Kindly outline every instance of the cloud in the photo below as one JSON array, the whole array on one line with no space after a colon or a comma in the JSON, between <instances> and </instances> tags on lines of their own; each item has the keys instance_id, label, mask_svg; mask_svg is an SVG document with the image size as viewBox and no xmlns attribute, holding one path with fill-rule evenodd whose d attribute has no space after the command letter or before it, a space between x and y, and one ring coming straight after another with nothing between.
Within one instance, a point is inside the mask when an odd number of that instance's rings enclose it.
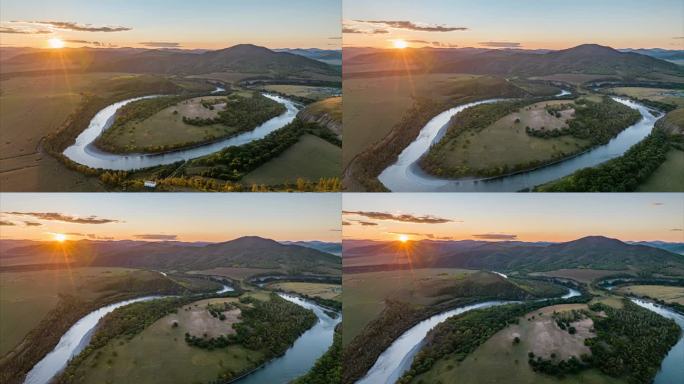
<instances>
[{"instance_id":1,"label":"cloud","mask_svg":"<svg viewBox=\"0 0 684 384\"><path fill-rule=\"evenodd\" d=\"M63 40L68 43L79 44L83 44L99 46L105 46L106 44L102 42L96 41L79 40L75 40L67 39L68 40Z\"/></svg>"},{"instance_id":2,"label":"cloud","mask_svg":"<svg viewBox=\"0 0 684 384\"><path fill-rule=\"evenodd\" d=\"M673 228L669 230L672 231L680 232L684 231L684 229L680 228Z\"/></svg>"},{"instance_id":3,"label":"cloud","mask_svg":"<svg viewBox=\"0 0 684 384\"><path fill-rule=\"evenodd\" d=\"M0 33L11 34L49 34L53 32L49 30L39 29L22 29L11 27L0 27Z\"/></svg>"},{"instance_id":4,"label":"cloud","mask_svg":"<svg viewBox=\"0 0 684 384\"><path fill-rule=\"evenodd\" d=\"M343 38L340 36L338 37L330 37L327 39L336 40L340 40Z\"/></svg>"},{"instance_id":5,"label":"cloud","mask_svg":"<svg viewBox=\"0 0 684 384\"><path fill-rule=\"evenodd\" d=\"M373 34L385 34L389 33L389 31L385 29L374 29L372 33Z\"/></svg>"},{"instance_id":6,"label":"cloud","mask_svg":"<svg viewBox=\"0 0 684 384\"><path fill-rule=\"evenodd\" d=\"M684 36L680 36L678 37L673 37L673 39L684 39Z\"/></svg>"},{"instance_id":7,"label":"cloud","mask_svg":"<svg viewBox=\"0 0 684 384\"><path fill-rule=\"evenodd\" d=\"M90 24L79 24L74 22L54 21L29 21L29 23L47 26L62 30L67 30L85 32L113 32L130 31L132 28L121 26L93 26ZM21 22L19 21L12 21L15 22Z\"/></svg>"},{"instance_id":8,"label":"cloud","mask_svg":"<svg viewBox=\"0 0 684 384\"><path fill-rule=\"evenodd\" d=\"M441 32L464 31L469 29L465 27L452 27L440 25L420 25L410 21L379 20L354 20L360 22L374 24L379 24L394 28L401 29L416 31L429 32Z\"/></svg>"},{"instance_id":9,"label":"cloud","mask_svg":"<svg viewBox=\"0 0 684 384\"><path fill-rule=\"evenodd\" d=\"M43 224L36 222L28 221L24 221L24 224L27 226L40 226Z\"/></svg>"},{"instance_id":10,"label":"cloud","mask_svg":"<svg viewBox=\"0 0 684 384\"><path fill-rule=\"evenodd\" d=\"M353 34L360 34L364 33L364 32L358 29L350 27L343 27L342 29L342 33Z\"/></svg>"},{"instance_id":11,"label":"cloud","mask_svg":"<svg viewBox=\"0 0 684 384\"><path fill-rule=\"evenodd\" d=\"M0 226L16 226L16 224L12 222L3 220L0 220Z\"/></svg>"},{"instance_id":12,"label":"cloud","mask_svg":"<svg viewBox=\"0 0 684 384\"><path fill-rule=\"evenodd\" d=\"M342 225L344 226L348 226L353 224L347 221L342 221Z\"/></svg>"},{"instance_id":13,"label":"cloud","mask_svg":"<svg viewBox=\"0 0 684 384\"><path fill-rule=\"evenodd\" d=\"M489 233L487 234L479 234L471 235L474 237L479 239L492 240L513 240L517 239L517 235L513 234L499 234Z\"/></svg>"},{"instance_id":14,"label":"cloud","mask_svg":"<svg viewBox=\"0 0 684 384\"><path fill-rule=\"evenodd\" d=\"M384 220L422 224L439 224L451 222L454 222L454 220L427 215L425 216L417 216L409 214L393 214L384 212L362 211L343 211L343 214L350 215L356 215L365 217L371 219L380 220Z\"/></svg>"},{"instance_id":15,"label":"cloud","mask_svg":"<svg viewBox=\"0 0 684 384\"><path fill-rule=\"evenodd\" d=\"M425 237L431 239L432 239L436 236L434 234L430 233L407 232L403 232L393 231L391 232L386 232L389 234L403 235L418 236Z\"/></svg>"},{"instance_id":16,"label":"cloud","mask_svg":"<svg viewBox=\"0 0 684 384\"><path fill-rule=\"evenodd\" d=\"M410 43L421 44L425 44L432 45L432 43L424 40L406 40L406 42Z\"/></svg>"},{"instance_id":17,"label":"cloud","mask_svg":"<svg viewBox=\"0 0 684 384\"><path fill-rule=\"evenodd\" d=\"M335 229L331 229L328 231L337 232L342 232L342 229L333 228Z\"/></svg>"},{"instance_id":18,"label":"cloud","mask_svg":"<svg viewBox=\"0 0 684 384\"><path fill-rule=\"evenodd\" d=\"M164 48L176 48L181 46L181 44L176 42L142 42L138 44L149 47Z\"/></svg>"},{"instance_id":19,"label":"cloud","mask_svg":"<svg viewBox=\"0 0 684 384\"><path fill-rule=\"evenodd\" d=\"M379 224L372 222L364 221L360 220L353 220L363 226L376 226Z\"/></svg>"},{"instance_id":20,"label":"cloud","mask_svg":"<svg viewBox=\"0 0 684 384\"><path fill-rule=\"evenodd\" d=\"M501 48L516 48L521 46L521 43L515 42L495 42L489 41L491 42L480 42L477 44L488 47Z\"/></svg>"},{"instance_id":21,"label":"cloud","mask_svg":"<svg viewBox=\"0 0 684 384\"><path fill-rule=\"evenodd\" d=\"M153 234L140 234L138 235L134 235L133 237L135 238L149 240L176 240L178 237L178 235Z\"/></svg>"},{"instance_id":22,"label":"cloud","mask_svg":"<svg viewBox=\"0 0 684 384\"><path fill-rule=\"evenodd\" d=\"M655 202L651 204L654 206L662 206L665 204L661 202Z\"/></svg>"},{"instance_id":23,"label":"cloud","mask_svg":"<svg viewBox=\"0 0 684 384\"><path fill-rule=\"evenodd\" d=\"M53 212L4 212L7 214L19 216L27 216L42 220L51 221L56 221L79 224L99 224L116 223L120 222L119 220L100 218L96 216L82 217L84 218Z\"/></svg>"},{"instance_id":24,"label":"cloud","mask_svg":"<svg viewBox=\"0 0 684 384\"><path fill-rule=\"evenodd\" d=\"M79 237L86 237L87 235L82 233L74 232L66 232L65 235Z\"/></svg>"}]
</instances>

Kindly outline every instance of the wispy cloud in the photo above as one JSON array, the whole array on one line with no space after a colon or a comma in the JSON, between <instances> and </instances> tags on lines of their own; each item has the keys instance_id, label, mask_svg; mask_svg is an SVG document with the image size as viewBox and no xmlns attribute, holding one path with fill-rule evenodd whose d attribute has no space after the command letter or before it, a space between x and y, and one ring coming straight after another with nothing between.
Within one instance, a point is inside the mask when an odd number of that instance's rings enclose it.
<instances>
[{"instance_id":1,"label":"wispy cloud","mask_svg":"<svg viewBox=\"0 0 684 384\"><path fill-rule=\"evenodd\" d=\"M338 37L330 37L327 39L334 40L340 40L343 38L340 36L336 36Z\"/></svg>"},{"instance_id":2,"label":"wispy cloud","mask_svg":"<svg viewBox=\"0 0 684 384\"><path fill-rule=\"evenodd\" d=\"M133 237L135 238L147 240L176 240L178 237L178 235L156 234L140 234L138 235L134 235Z\"/></svg>"},{"instance_id":3,"label":"wispy cloud","mask_svg":"<svg viewBox=\"0 0 684 384\"><path fill-rule=\"evenodd\" d=\"M16 226L16 224L12 222L3 220L0 220L0 226Z\"/></svg>"},{"instance_id":4,"label":"wispy cloud","mask_svg":"<svg viewBox=\"0 0 684 384\"><path fill-rule=\"evenodd\" d=\"M359 220L353 220L363 226L376 226L379 224L377 223L367 221Z\"/></svg>"},{"instance_id":5,"label":"wispy cloud","mask_svg":"<svg viewBox=\"0 0 684 384\"><path fill-rule=\"evenodd\" d=\"M347 221L342 221L342 225L344 226L348 226L353 224L352 223Z\"/></svg>"},{"instance_id":6,"label":"wispy cloud","mask_svg":"<svg viewBox=\"0 0 684 384\"><path fill-rule=\"evenodd\" d=\"M515 42L502 42L491 41L487 42L479 42L478 44L483 46L497 48L517 48L521 46L521 43Z\"/></svg>"},{"instance_id":7,"label":"wispy cloud","mask_svg":"<svg viewBox=\"0 0 684 384\"><path fill-rule=\"evenodd\" d=\"M407 222L421 224L439 224L451 222L454 222L454 220L428 215L423 216L419 216L408 214L393 214L385 212L363 211L343 211L343 214L348 215L356 215L377 220L385 220L401 222Z\"/></svg>"},{"instance_id":8,"label":"wispy cloud","mask_svg":"<svg viewBox=\"0 0 684 384\"><path fill-rule=\"evenodd\" d=\"M488 233L486 234L477 234L471 235L474 237L479 239L492 240L513 240L517 239L517 235L513 234L504 234Z\"/></svg>"},{"instance_id":9,"label":"wispy cloud","mask_svg":"<svg viewBox=\"0 0 684 384\"><path fill-rule=\"evenodd\" d=\"M364 33L364 31L351 27L343 27L342 29L342 33L353 34L360 34Z\"/></svg>"},{"instance_id":10,"label":"wispy cloud","mask_svg":"<svg viewBox=\"0 0 684 384\"><path fill-rule=\"evenodd\" d=\"M441 32L464 31L469 29L465 27L455 27L440 25L434 25L422 24L404 20L400 21L392 20L355 20L356 22L360 22L364 23L385 25L385 26L398 29L427 32Z\"/></svg>"},{"instance_id":11,"label":"wispy cloud","mask_svg":"<svg viewBox=\"0 0 684 384\"><path fill-rule=\"evenodd\" d=\"M52 31L44 29L29 29L10 27L0 27L0 33L9 34L48 34L52 33Z\"/></svg>"},{"instance_id":12,"label":"wispy cloud","mask_svg":"<svg viewBox=\"0 0 684 384\"><path fill-rule=\"evenodd\" d=\"M27 226L41 226L42 224L38 222L26 221L24 221L24 224Z\"/></svg>"},{"instance_id":13,"label":"wispy cloud","mask_svg":"<svg viewBox=\"0 0 684 384\"><path fill-rule=\"evenodd\" d=\"M48 221L56 221L79 224L99 224L116 223L120 222L119 220L102 218L96 216L80 217L54 212L3 212L6 214L18 216L26 216Z\"/></svg>"},{"instance_id":14,"label":"wispy cloud","mask_svg":"<svg viewBox=\"0 0 684 384\"><path fill-rule=\"evenodd\" d=\"M680 232L684 231L684 229L680 228L673 228L669 230L672 231Z\"/></svg>"},{"instance_id":15,"label":"wispy cloud","mask_svg":"<svg viewBox=\"0 0 684 384\"><path fill-rule=\"evenodd\" d=\"M132 30L132 28L121 26L94 26L91 24L80 24L75 22L63 21L11 21L14 23L26 23L46 26L61 30L66 30L84 32L119 32Z\"/></svg>"},{"instance_id":16,"label":"wispy cloud","mask_svg":"<svg viewBox=\"0 0 684 384\"><path fill-rule=\"evenodd\" d=\"M138 44L149 47L164 48L176 48L181 46L181 44L176 42L142 42Z\"/></svg>"},{"instance_id":17,"label":"wispy cloud","mask_svg":"<svg viewBox=\"0 0 684 384\"><path fill-rule=\"evenodd\" d=\"M375 29L370 33L375 34L388 34L389 32L388 30L384 29Z\"/></svg>"},{"instance_id":18,"label":"wispy cloud","mask_svg":"<svg viewBox=\"0 0 684 384\"><path fill-rule=\"evenodd\" d=\"M654 202L653 201L652 206L662 206L665 204L661 202Z\"/></svg>"},{"instance_id":19,"label":"wispy cloud","mask_svg":"<svg viewBox=\"0 0 684 384\"><path fill-rule=\"evenodd\" d=\"M79 44L83 44L99 46L105 46L106 44L102 42L96 41L80 40L66 39L68 40L63 40L67 43Z\"/></svg>"}]
</instances>

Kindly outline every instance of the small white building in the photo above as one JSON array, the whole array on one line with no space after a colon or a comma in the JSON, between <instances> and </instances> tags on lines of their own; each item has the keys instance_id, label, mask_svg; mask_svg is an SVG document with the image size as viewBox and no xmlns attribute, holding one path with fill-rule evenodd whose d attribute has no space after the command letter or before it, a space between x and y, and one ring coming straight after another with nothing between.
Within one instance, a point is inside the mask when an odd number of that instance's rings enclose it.
<instances>
[{"instance_id":1,"label":"small white building","mask_svg":"<svg viewBox=\"0 0 684 384\"><path fill-rule=\"evenodd\" d=\"M156 188L157 183L154 181L149 180L145 180L144 183L144 187L153 189Z\"/></svg>"}]
</instances>

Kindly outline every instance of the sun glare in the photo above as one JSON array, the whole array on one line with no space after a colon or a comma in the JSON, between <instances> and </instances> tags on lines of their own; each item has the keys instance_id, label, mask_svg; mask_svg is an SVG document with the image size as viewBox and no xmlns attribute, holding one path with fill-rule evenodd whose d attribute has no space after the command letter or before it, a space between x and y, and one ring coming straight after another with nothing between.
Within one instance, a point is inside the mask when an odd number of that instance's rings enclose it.
<instances>
[{"instance_id":1,"label":"sun glare","mask_svg":"<svg viewBox=\"0 0 684 384\"><path fill-rule=\"evenodd\" d=\"M408 236L403 234L399 236L399 240L403 243L407 242L409 238L408 237Z\"/></svg>"},{"instance_id":2,"label":"sun glare","mask_svg":"<svg viewBox=\"0 0 684 384\"><path fill-rule=\"evenodd\" d=\"M58 48L63 48L65 45L64 41L62 39L58 38L51 38L49 39L48 40L48 44L51 48L60 49Z\"/></svg>"},{"instance_id":3,"label":"sun glare","mask_svg":"<svg viewBox=\"0 0 684 384\"><path fill-rule=\"evenodd\" d=\"M403 49L407 47L408 45L406 41L401 39L396 39L398 40L394 40L393 43L394 47L398 49Z\"/></svg>"},{"instance_id":4,"label":"sun glare","mask_svg":"<svg viewBox=\"0 0 684 384\"><path fill-rule=\"evenodd\" d=\"M54 240L58 242L64 242L66 239L67 238L65 234L55 233L53 236Z\"/></svg>"}]
</instances>

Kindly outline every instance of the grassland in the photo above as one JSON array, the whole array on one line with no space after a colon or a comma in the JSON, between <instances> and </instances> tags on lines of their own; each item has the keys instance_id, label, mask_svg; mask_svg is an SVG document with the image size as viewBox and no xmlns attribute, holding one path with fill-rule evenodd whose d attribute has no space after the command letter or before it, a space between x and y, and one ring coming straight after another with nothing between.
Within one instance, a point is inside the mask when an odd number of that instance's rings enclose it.
<instances>
[{"instance_id":1,"label":"grassland","mask_svg":"<svg viewBox=\"0 0 684 384\"><path fill-rule=\"evenodd\" d=\"M339 177L341 170L341 148L334 145L316 136L307 134L301 136L297 142L282 153L242 178L241 182L247 185L256 184L260 185L289 184L295 184L299 178L316 182L320 178Z\"/></svg>"},{"instance_id":2,"label":"grassland","mask_svg":"<svg viewBox=\"0 0 684 384\"><path fill-rule=\"evenodd\" d=\"M680 177L684 171L684 151L672 148L666 153L666 160L649 177L644 183L640 184L636 191L639 192L680 192L684 191L684 177Z\"/></svg>"},{"instance_id":3,"label":"grassland","mask_svg":"<svg viewBox=\"0 0 684 384\"><path fill-rule=\"evenodd\" d=\"M226 102L220 103L221 97L217 96L205 96L188 99L163 109L148 118L141 121L135 120L107 131L106 137L108 146L124 149L128 152L148 152L149 148L162 147L173 147L181 143L189 144L215 138L231 136L236 133L237 129L220 124L215 124L203 126L198 126L185 123L182 118L192 118L211 119L217 117L218 112L226 108ZM201 106L203 102L220 102L211 109Z\"/></svg>"},{"instance_id":4,"label":"grassland","mask_svg":"<svg viewBox=\"0 0 684 384\"><path fill-rule=\"evenodd\" d=\"M250 367L265 357L261 352L250 350L238 345L212 350L202 349L189 346L184 339L185 332L200 336L205 332L228 333L233 331L231 325L238 321L237 317L229 318L224 322L207 315L206 305L210 303L236 302L236 298L200 300L180 308L178 313L163 317L129 340L123 336L111 341L98 352L90 355L78 368L76 375L83 377L82 383L146 383L157 383L163 371L163 377L173 378L174 382L197 383L209 382L216 379L219 374L227 371L238 372ZM259 300L268 300L268 295L260 292L252 295ZM177 327L172 326L174 322L178 323Z\"/></svg>"},{"instance_id":5,"label":"grassland","mask_svg":"<svg viewBox=\"0 0 684 384\"><path fill-rule=\"evenodd\" d=\"M592 336L590 318L574 324L578 332L573 336L557 327L551 316L554 311L561 312L577 309L587 309L586 304L563 304L544 308L527 314L519 319L518 324L513 324L498 332L460 362L454 355L438 361L431 370L415 378L412 382L419 383L451 383L453 377L458 377L458 383L494 383L503 382L515 384L520 383L531 383L548 384L567 383L608 384L625 382L601 374L598 370L589 370L570 377L560 378L548 376L534 372L528 363L528 352L532 351L537 355L548 359L552 353L559 359L567 359L570 355L578 356L584 353L590 354L589 348L584 345L583 340ZM520 338L520 344L511 343L516 336Z\"/></svg>"},{"instance_id":6,"label":"grassland","mask_svg":"<svg viewBox=\"0 0 684 384\"><path fill-rule=\"evenodd\" d=\"M617 289L617 293L628 294L634 294L640 296L646 296L654 299L658 299L670 303L676 303L684 305L684 287L651 285L630 285L628 286L624 286Z\"/></svg>"},{"instance_id":7,"label":"grassland","mask_svg":"<svg viewBox=\"0 0 684 384\"><path fill-rule=\"evenodd\" d=\"M341 301L342 295L342 287L337 284L309 283L302 282L276 282L268 285L268 288L273 289L294 292L305 295L310 296Z\"/></svg>"},{"instance_id":8,"label":"grassland","mask_svg":"<svg viewBox=\"0 0 684 384\"><path fill-rule=\"evenodd\" d=\"M480 87L485 88L498 84L503 80L485 76L471 75L436 74L409 76L392 76L376 78L357 78L345 79L343 86L344 101L344 143L343 164L346 168L350 161L357 155L387 135L395 125L401 121L405 114L413 105L415 100L419 98L429 98L438 103L453 99L463 98L471 96L473 88Z\"/></svg>"},{"instance_id":9,"label":"grassland","mask_svg":"<svg viewBox=\"0 0 684 384\"><path fill-rule=\"evenodd\" d=\"M610 275L629 273L629 271L621 270L608 270L586 269L560 269L558 270L534 273L532 275L566 278L589 284L594 281Z\"/></svg>"},{"instance_id":10,"label":"grassland","mask_svg":"<svg viewBox=\"0 0 684 384\"><path fill-rule=\"evenodd\" d=\"M282 94L295 96L318 101L330 97L331 94L335 93L334 89L326 87L309 86L301 85L290 85L273 84L262 87L267 91L277 92Z\"/></svg>"},{"instance_id":11,"label":"grassland","mask_svg":"<svg viewBox=\"0 0 684 384\"><path fill-rule=\"evenodd\" d=\"M638 87L617 87L613 88L608 88L604 90L607 92L639 99L646 99L676 105L680 107L684 107L684 90L660 88Z\"/></svg>"},{"instance_id":12,"label":"grassland","mask_svg":"<svg viewBox=\"0 0 684 384\"><path fill-rule=\"evenodd\" d=\"M530 164L543 163L579 152L590 146L590 141L569 136L550 138L542 138L529 135L525 130L551 131L567 128L567 121L574 115L573 108L567 108L560 112L561 117L552 116L546 110L546 106L559 106L572 103L564 100L555 100L530 105L506 116L478 132L471 131L465 132L439 147L439 150L430 153L430 158L440 162L445 169L456 169L464 167L472 174L478 174L493 169L516 169Z\"/></svg>"},{"instance_id":13,"label":"grassland","mask_svg":"<svg viewBox=\"0 0 684 384\"><path fill-rule=\"evenodd\" d=\"M38 325L45 315L56 307L61 295L74 295L84 300L89 301L115 294L109 288L128 279L154 280L160 278L159 273L121 268L107 268L93 267L91 268L80 268L36 271L30 272L6 272L0 273L0 336L0 356L11 350L33 329Z\"/></svg>"}]
</instances>

